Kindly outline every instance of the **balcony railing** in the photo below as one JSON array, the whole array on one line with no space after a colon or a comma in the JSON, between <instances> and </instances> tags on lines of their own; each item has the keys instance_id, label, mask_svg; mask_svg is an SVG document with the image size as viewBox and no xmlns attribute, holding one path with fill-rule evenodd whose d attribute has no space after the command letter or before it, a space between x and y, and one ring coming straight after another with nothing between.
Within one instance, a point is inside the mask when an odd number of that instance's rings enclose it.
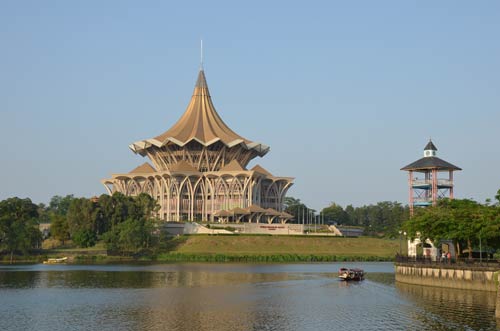
<instances>
[{"instance_id":1,"label":"balcony railing","mask_svg":"<svg viewBox=\"0 0 500 331\"><path fill-rule=\"evenodd\" d=\"M416 203L432 203L432 199L431 197L427 198L422 198L422 197L420 198L413 198L413 201Z\"/></svg>"},{"instance_id":2,"label":"balcony railing","mask_svg":"<svg viewBox=\"0 0 500 331\"><path fill-rule=\"evenodd\" d=\"M432 180L419 180L417 179L412 181L412 186L428 186L432 185ZM437 181L437 185L450 186L454 185L453 184L453 182L451 180L447 179L438 179Z\"/></svg>"}]
</instances>

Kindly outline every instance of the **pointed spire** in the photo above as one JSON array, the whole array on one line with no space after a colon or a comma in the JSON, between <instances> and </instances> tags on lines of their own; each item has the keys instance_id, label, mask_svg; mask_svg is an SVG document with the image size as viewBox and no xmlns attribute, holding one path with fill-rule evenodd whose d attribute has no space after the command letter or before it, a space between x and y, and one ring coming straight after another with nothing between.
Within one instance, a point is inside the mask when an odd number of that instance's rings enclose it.
<instances>
[{"instance_id":1,"label":"pointed spire","mask_svg":"<svg viewBox=\"0 0 500 331\"><path fill-rule=\"evenodd\" d=\"M200 39L200 70L203 71L203 41L204 40Z\"/></svg>"},{"instance_id":2,"label":"pointed spire","mask_svg":"<svg viewBox=\"0 0 500 331\"><path fill-rule=\"evenodd\" d=\"M437 151L437 149L435 145L433 143L431 139L429 139L429 141L425 147L424 150L430 150Z\"/></svg>"},{"instance_id":3,"label":"pointed spire","mask_svg":"<svg viewBox=\"0 0 500 331\"><path fill-rule=\"evenodd\" d=\"M208 87L203 69L200 69L195 87L196 88L207 89L207 93L208 91Z\"/></svg>"},{"instance_id":4,"label":"pointed spire","mask_svg":"<svg viewBox=\"0 0 500 331\"><path fill-rule=\"evenodd\" d=\"M436 156L436 153L437 149L436 147L433 143L431 139L429 139L429 141L425 147L424 150L424 157L432 157Z\"/></svg>"}]
</instances>

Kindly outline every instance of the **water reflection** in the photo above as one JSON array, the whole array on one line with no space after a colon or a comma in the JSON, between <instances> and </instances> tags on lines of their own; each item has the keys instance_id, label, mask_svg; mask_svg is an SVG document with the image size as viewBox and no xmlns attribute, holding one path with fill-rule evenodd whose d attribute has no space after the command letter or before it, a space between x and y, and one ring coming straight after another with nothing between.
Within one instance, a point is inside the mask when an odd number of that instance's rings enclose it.
<instances>
[{"instance_id":1,"label":"water reflection","mask_svg":"<svg viewBox=\"0 0 500 331\"><path fill-rule=\"evenodd\" d=\"M368 271L366 281L349 283L338 281L336 275L339 265L332 264L302 265L210 265L92 266L59 266L51 268L40 266L0 267L0 329L11 330L166 330L184 331L199 330L333 330L495 330L494 312L496 295L487 293L460 291L395 284L392 264L366 264L357 265Z\"/></svg>"},{"instance_id":2,"label":"water reflection","mask_svg":"<svg viewBox=\"0 0 500 331\"><path fill-rule=\"evenodd\" d=\"M496 323L493 317L495 312L496 297L496 293L481 291L468 291L435 287L420 286L397 283L395 284L399 294L415 304L417 309L412 309L411 313L413 317L428 329L437 330L496 330Z\"/></svg>"},{"instance_id":3,"label":"water reflection","mask_svg":"<svg viewBox=\"0 0 500 331\"><path fill-rule=\"evenodd\" d=\"M263 274L241 273L219 273L195 271L144 272L128 271L117 272L97 271L87 271L80 270L76 271L25 272L0 272L0 288L32 288L36 287L43 288L140 288L183 287L206 287L223 285L228 286L239 284L275 282L298 279L301 279L300 275L281 273L267 273Z\"/></svg>"}]
</instances>

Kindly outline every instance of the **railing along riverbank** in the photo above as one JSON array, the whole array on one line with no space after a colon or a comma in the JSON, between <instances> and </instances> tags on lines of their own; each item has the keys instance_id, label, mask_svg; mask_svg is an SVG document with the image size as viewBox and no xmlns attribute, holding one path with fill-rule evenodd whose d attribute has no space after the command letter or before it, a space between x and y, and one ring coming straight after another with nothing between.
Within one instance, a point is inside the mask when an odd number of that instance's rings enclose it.
<instances>
[{"instance_id":1,"label":"railing along riverbank","mask_svg":"<svg viewBox=\"0 0 500 331\"><path fill-rule=\"evenodd\" d=\"M401 255L395 255L395 263L400 264L404 264L420 266L432 266L448 268L493 268L500 271L500 261L496 259L482 258L462 258L442 259L438 258L435 260L425 257L420 256L416 257L412 257Z\"/></svg>"},{"instance_id":2,"label":"railing along riverbank","mask_svg":"<svg viewBox=\"0 0 500 331\"><path fill-rule=\"evenodd\" d=\"M493 291L497 291L497 281L500 265L497 260L469 259L433 260L426 258L418 258L402 256L395 256L395 276L397 282L417 285L443 287L470 290Z\"/></svg>"}]
</instances>

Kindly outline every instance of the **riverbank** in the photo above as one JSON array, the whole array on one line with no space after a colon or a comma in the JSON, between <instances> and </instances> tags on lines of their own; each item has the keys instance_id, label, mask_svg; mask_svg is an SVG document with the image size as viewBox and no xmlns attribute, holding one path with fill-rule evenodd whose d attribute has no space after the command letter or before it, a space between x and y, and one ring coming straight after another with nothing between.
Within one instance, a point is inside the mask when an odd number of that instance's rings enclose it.
<instances>
[{"instance_id":1,"label":"riverbank","mask_svg":"<svg viewBox=\"0 0 500 331\"><path fill-rule=\"evenodd\" d=\"M397 282L416 285L439 287L467 290L476 290L496 292L498 285L498 266L453 265L443 264L407 263L395 262L395 276Z\"/></svg>"},{"instance_id":2,"label":"riverbank","mask_svg":"<svg viewBox=\"0 0 500 331\"><path fill-rule=\"evenodd\" d=\"M192 235L175 237L166 241L158 248L138 252L118 253L107 252L101 242L95 247L85 249L81 248L63 249L58 248L45 250L28 258L16 257L16 262L40 262L49 257L69 256L71 261L78 263L88 262L93 263L106 263L130 261L185 262L269 262L277 263L282 262L324 262L347 261L392 261L395 254L399 249L399 241L367 237L351 238L340 237L276 236L242 235L235 236L207 235ZM9 262L4 259L4 263Z\"/></svg>"}]
</instances>

